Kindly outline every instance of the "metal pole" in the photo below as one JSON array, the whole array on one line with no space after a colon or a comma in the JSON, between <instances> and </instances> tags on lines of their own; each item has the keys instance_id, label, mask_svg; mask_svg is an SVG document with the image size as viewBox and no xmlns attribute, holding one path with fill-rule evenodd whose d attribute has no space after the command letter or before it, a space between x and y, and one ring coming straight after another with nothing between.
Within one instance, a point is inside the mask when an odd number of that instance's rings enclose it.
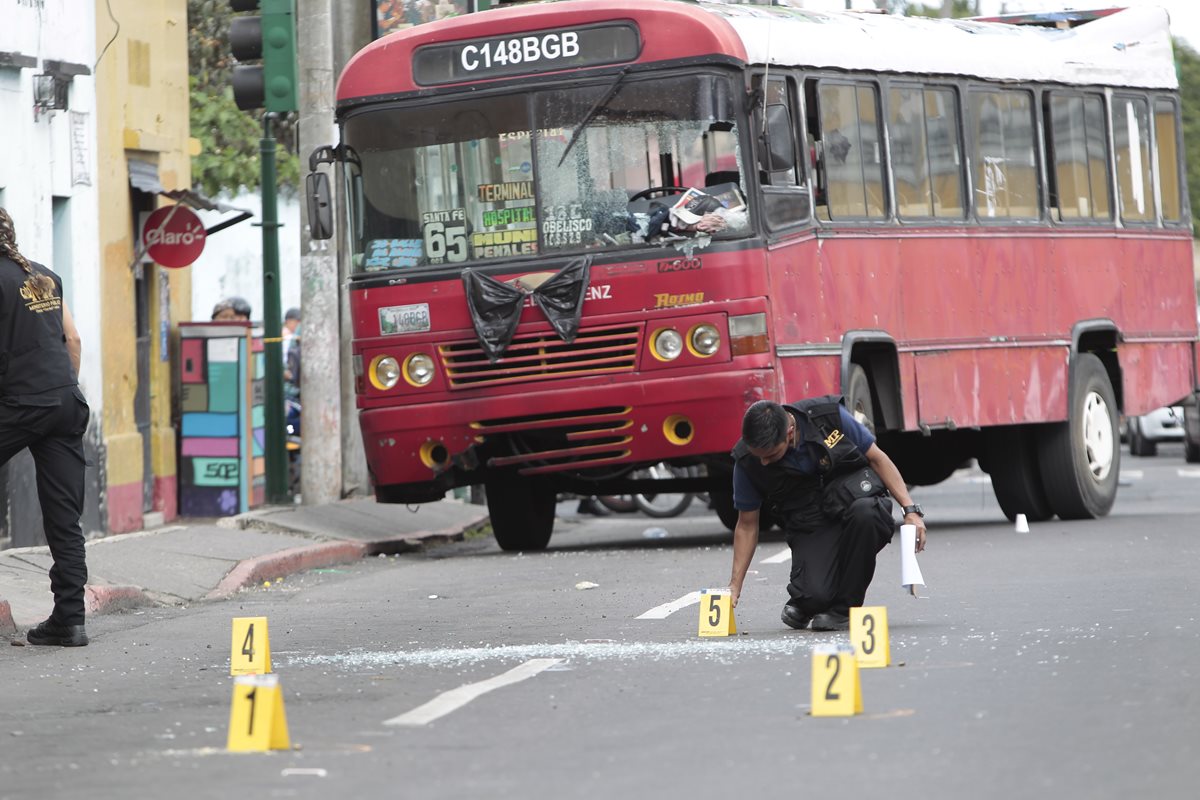
<instances>
[{"instance_id":1,"label":"metal pole","mask_svg":"<svg viewBox=\"0 0 1200 800\"><path fill-rule=\"evenodd\" d=\"M278 220L277 206L276 141L272 134L273 113L263 113L263 136L260 143L262 199L263 268L265 387L265 438L266 500L273 504L290 503L284 420L284 404L279 273Z\"/></svg>"},{"instance_id":2,"label":"metal pole","mask_svg":"<svg viewBox=\"0 0 1200 800\"><path fill-rule=\"evenodd\" d=\"M337 237L326 241L312 241L308 234L306 204L302 203L301 255L302 357L302 455L301 496L305 505L335 502L343 497L343 443L345 427L340 384L341 365L339 324L342 289L338 274ZM317 146L337 143L337 132L334 124L333 9L363 4L336 3L332 0L298 0L297 21L300 92L299 124L301 164L307 169L308 154ZM351 419L353 435L358 436L356 417ZM355 411L352 397L349 412Z\"/></svg>"}]
</instances>

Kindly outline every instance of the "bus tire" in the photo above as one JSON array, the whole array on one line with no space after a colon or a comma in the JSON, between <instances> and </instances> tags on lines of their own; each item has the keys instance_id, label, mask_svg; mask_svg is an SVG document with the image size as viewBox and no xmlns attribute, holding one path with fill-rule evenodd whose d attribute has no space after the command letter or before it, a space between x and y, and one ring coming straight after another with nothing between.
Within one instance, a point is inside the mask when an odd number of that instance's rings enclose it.
<instances>
[{"instance_id":1,"label":"bus tire","mask_svg":"<svg viewBox=\"0 0 1200 800\"><path fill-rule=\"evenodd\" d=\"M507 551L533 551L546 549L553 532L557 495L553 488L541 486L536 480L519 476L514 473L494 476L485 482L487 504L494 538L501 549Z\"/></svg>"},{"instance_id":2,"label":"bus tire","mask_svg":"<svg viewBox=\"0 0 1200 800\"><path fill-rule=\"evenodd\" d=\"M987 465L994 493L1002 511L1010 521L1014 521L1017 514L1024 514L1029 522L1045 521L1054 515L1043 486L1033 428L1018 425L989 428L986 433Z\"/></svg>"},{"instance_id":3,"label":"bus tire","mask_svg":"<svg viewBox=\"0 0 1200 800\"><path fill-rule=\"evenodd\" d=\"M874 412L869 380L863 367L857 364L850 364L846 389L846 405L856 420L863 424L871 433L875 434Z\"/></svg>"},{"instance_id":4,"label":"bus tire","mask_svg":"<svg viewBox=\"0 0 1200 800\"><path fill-rule=\"evenodd\" d=\"M709 492L711 506L724 526L732 532L735 528L740 514L734 506L732 491L725 491L715 490Z\"/></svg>"},{"instance_id":5,"label":"bus tire","mask_svg":"<svg viewBox=\"0 0 1200 800\"><path fill-rule=\"evenodd\" d=\"M1154 457L1157 453L1157 443L1145 437L1139 417L1132 417L1128 419L1129 439L1129 447L1131 455L1142 457Z\"/></svg>"},{"instance_id":6,"label":"bus tire","mask_svg":"<svg viewBox=\"0 0 1200 800\"><path fill-rule=\"evenodd\" d=\"M1200 414L1200 405L1193 405L1184 407L1184 452L1186 463L1200 463L1200 421L1196 419ZM1195 399L1200 402L1200 394Z\"/></svg>"},{"instance_id":7,"label":"bus tire","mask_svg":"<svg viewBox=\"0 0 1200 800\"><path fill-rule=\"evenodd\" d=\"M1071 380L1069 416L1067 422L1048 424L1037 442L1042 479L1048 502L1061 519L1090 519L1108 514L1115 500L1118 483L1121 450L1118 435L1118 412L1112 384L1102 363L1094 354L1082 353L1077 356Z\"/></svg>"}]
</instances>

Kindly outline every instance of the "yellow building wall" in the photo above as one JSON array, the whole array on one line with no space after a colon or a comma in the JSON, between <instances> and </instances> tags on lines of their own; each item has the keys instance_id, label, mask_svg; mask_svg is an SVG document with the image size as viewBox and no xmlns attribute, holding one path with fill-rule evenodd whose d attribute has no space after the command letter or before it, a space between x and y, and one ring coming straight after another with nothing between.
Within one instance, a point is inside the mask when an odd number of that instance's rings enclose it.
<instances>
[{"instance_id":1,"label":"yellow building wall","mask_svg":"<svg viewBox=\"0 0 1200 800\"><path fill-rule=\"evenodd\" d=\"M96 0L97 52L103 52L96 69L99 215L101 257L103 406L107 524L109 533L143 529L144 443L136 423L134 409L137 391L135 259L139 243L129 177L129 157L156 164L160 181L166 190L191 188L190 170L187 0ZM191 317L191 268L169 269L149 264L142 266L147 284L150 350L150 463L153 473L153 509L167 519L176 516L176 449L172 415L172 361L164 359L163 319L172 331L178 320ZM156 205L169 205L173 201L159 197ZM121 20L119 30L111 19Z\"/></svg>"}]
</instances>

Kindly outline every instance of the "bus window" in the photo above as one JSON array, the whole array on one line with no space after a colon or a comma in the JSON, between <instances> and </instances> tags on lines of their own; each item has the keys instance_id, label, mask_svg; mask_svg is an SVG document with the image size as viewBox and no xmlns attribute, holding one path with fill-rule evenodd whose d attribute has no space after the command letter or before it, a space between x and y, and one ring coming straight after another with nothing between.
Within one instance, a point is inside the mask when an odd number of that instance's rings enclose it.
<instances>
[{"instance_id":1,"label":"bus window","mask_svg":"<svg viewBox=\"0 0 1200 800\"><path fill-rule=\"evenodd\" d=\"M882 218L886 214L883 190L883 170L876 90L873 85L840 84L821 82L819 86L819 104L820 138L818 144L818 162L824 173L825 199L823 218L828 220Z\"/></svg>"},{"instance_id":2,"label":"bus window","mask_svg":"<svg viewBox=\"0 0 1200 800\"><path fill-rule=\"evenodd\" d=\"M1146 98L1121 95L1114 95L1112 112L1114 143L1116 151L1117 175L1121 216L1124 221L1143 222L1153 221L1155 213L1150 182L1150 157L1149 113Z\"/></svg>"},{"instance_id":3,"label":"bus window","mask_svg":"<svg viewBox=\"0 0 1200 800\"><path fill-rule=\"evenodd\" d=\"M1107 148L1102 98L1097 95L1068 95L1055 92L1049 95L1048 111L1050 145L1054 163L1051 177L1051 210L1056 221L1086 220L1108 220L1110 213Z\"/></svg>"},{"instance_id":4,"label":"bus window","mask_svg":"<svg viewBox=\"0 0 1200 800\"><path fill-rule=\"evenodd\" d=\"M360 160L355 173L361 191L351 191L352 262L357 272L434 267L457 270L469 262L511 257L528 258L542 253L659 244L707 235L717 238L745 237L750 231L731 81L710 76L657 77L653 80L623 80L574 90L536 93L530 97L476 98L398 108L383 107L347 116L343 142ZM648 231L651 206L664 213L689 187L709 195L714 206L704 222L651 236Z\"/></svg>"},{"instance_id":5,"label":"bus window","mask_svg":"<svg viewBox=\"0 0 1200 800\"><path fill-rule=\"evenodd\" d=\"M961 158L958 142L957 104L954 92L950 90L904 87L892 89L889 94L889 132L898 216L904 219L936 217L961 219L964 215L961 186Z\"/></svg>"},{"instance_id":6,"label":"bus window","mask_svg":"<svg viewBox=\"0 0 1200 800\"><path fill-rule=\"evenodd\" d=\"M1182 207L1179 174L1179 159L1177 128L1177 114L1175 102L1164 98L1157 98L1155 102L1155 121L1156 137L1155 170L1159 177L1162 212L1163 220L1171 222L1182 221Z\"/></svg>"},{"instance_id":7,"label":"bus window","mask_svg":"<svg viewBox=\"0 0 1200 800\"><path fill-rule=\"evenodd\" d=\"M534 118L539 130L563 131L563 136L538 136L534 152L544 252L662 242L674 236L673 227L663 234L659 226L668 219L667 212L689 189L715 198L718 222L696 229L722 239L749 234L742 156L736 122L728 111L734 107L729 81L708 76L671 78L659 76L652 80L626 79L610 99L585 119L612 87L601 85L569 92L545 92L535 96Z\"/></svg>"},{"instance_id":8,"label":"bus window","mask_svg":"<svg viewBox=\"0 0 1200 800\"><path fill-rule=\"evenodd\" d=\"M1037 219L1039 215L1038 186L1032 102L1029 92L1015 90L971 91L971 110L972 156L977 213L982 218L1006 218Z\"/></svg>"}]
</instances>

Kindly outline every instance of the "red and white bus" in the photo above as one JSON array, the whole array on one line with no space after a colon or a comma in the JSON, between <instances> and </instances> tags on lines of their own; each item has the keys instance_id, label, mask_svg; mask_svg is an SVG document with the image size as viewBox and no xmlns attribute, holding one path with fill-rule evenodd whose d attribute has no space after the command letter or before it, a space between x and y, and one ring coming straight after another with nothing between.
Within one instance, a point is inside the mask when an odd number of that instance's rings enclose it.
<instances>
[{"instance_id":1,"label":"red and white bus","mask_svg":"<svg viewBox=\"0 0 1200 800\"><path fill-rule=\"evenodd\" d=\"M703 468L688 486L709 489L723 522L733 525L729 454L748 404L841 392L914 484L941 482L972 456L988 471L1004 514L1083 519L1108 513L1118 488L1118 417L1195 397L1199 354L1177 82L1164 11L1139 9L1079 17L1070 29L668 0L566 0L477 13L396 32L367 46L346 66L336 90L341 142L324 154L342 163L355 358L362 434L378 500L403 503L431 502L455 486L484 484L497 541L506 549L544 548L553 530L556 493L640 492L636 470L661 462Z\"/></svg>"}]
</instances>

